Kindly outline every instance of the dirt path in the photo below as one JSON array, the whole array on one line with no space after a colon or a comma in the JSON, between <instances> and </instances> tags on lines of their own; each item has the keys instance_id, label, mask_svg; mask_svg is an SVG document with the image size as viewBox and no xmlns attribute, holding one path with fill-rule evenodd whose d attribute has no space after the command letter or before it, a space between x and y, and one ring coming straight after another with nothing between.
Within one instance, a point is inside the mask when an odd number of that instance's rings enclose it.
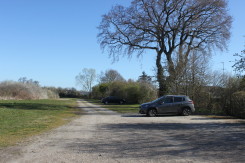
<instances>
[{"instance_id":1,"label":"dirt path","mask_svg":"<svg viewBox=\"0 0 245 163\"><path fill-rule=\"evenodd\" d=\"M152 162L214 162L226 163L235 162L245 162L245 125L237 120L225 119L212 119L200 116L191 116L187 117L179 116L167 116L150 118L137 115L121 115L88 103L84 101L79 101L79 107L85 111L84 115L64 126L58 128L48 133L35 137L30 142L15 147L11 147L0 151L0 162L29 163L57 163L99 163L103 162L107 163L124 162L128 163L133 162L143 162L147 163Z\"/></svg>"}]
</instances>

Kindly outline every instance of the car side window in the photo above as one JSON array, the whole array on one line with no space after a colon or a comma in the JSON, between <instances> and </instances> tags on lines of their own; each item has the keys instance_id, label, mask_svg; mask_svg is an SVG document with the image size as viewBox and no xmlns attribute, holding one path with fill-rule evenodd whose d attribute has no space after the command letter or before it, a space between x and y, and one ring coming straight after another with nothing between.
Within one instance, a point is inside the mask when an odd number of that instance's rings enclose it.
<instances>
[{"instance_id":1,"label":"car side window","mask_svg":"<svg viewBox=\"0 0 245 163\"><path fill-rule=\"evenodd\" d=\"M182 102L183 100L183 98L181 97L174 97L174 102Z\"/></svg>"},{"instance_id":2,"label":"car side window","mask_svg":"<svg viewBox=\"0 0 245 163\"><path fill-rule=\"evenodd\" d=\"M164 103L173 103L173 97L166 97L164 101Z\"/></svg>"}]
</instances>

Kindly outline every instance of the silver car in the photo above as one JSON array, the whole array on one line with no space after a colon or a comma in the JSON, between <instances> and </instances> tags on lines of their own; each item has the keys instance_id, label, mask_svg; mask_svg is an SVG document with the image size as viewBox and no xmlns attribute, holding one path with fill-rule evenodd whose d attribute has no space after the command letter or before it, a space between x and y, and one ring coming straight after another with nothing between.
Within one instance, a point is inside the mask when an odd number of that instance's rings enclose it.
<instances>
[{"instance_id":1,"label":"silver car","mask_svg":"<svg viewBox=\"0 0 245 163\"><path fill-rule=\"evenodd\" d=\"M141 114L145 114L148 116L152 117L156 116L160 114L177 114L187 116L194 112L195 110L193 101L187 96L183 95L165 95L167 96L163 96L151 102L142 104L140 106L139 113Z\"/></svg>"}]
</instances>

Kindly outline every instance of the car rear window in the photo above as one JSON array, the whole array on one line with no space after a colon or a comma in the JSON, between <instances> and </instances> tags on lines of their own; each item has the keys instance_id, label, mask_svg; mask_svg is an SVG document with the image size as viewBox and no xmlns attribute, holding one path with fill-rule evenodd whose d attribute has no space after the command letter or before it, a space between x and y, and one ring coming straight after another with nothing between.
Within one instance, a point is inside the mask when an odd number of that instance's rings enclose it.
<instances>
[{"instance_id":1,"label":"car rear window","mask_svg":"<svg viewBox=\"0 0 245 163\"><path fill-rule=\"evenodd\" d=\"M183 101L183 97L174 97L174 102L182 102Z\"/></svg>"}]
</instances>

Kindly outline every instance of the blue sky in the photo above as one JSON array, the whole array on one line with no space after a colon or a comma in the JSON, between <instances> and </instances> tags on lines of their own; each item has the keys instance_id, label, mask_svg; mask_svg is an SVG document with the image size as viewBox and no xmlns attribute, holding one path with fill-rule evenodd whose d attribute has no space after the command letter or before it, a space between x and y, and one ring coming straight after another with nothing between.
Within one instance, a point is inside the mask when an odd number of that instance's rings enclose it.
<instances>
[{"instance_id":1,"label":"blue sky","mask_svg":"<svg viewBox=\"0 0 245 163\"><path fill-rule=\"evenodd\" d=\"M108 69L116 69L126 79L137 79L140 74L144 71L149 75L153 75L153 68L155 64L155 53L147 53L142 58L138 59L134 57L130 59L122 58L117 62L112 64L112 60L109 58L107 53L102 53L96 37L98 33L97 27L101 20L101 16L109 11L113 5L117 4L128 5L130 0L32 0L0 0L0 81L9 80L17 80L21 77L25 77L39 81L42 86L69 87L76 87L75 76L84 68L94 68L99 73ZM222 52L216 51L211 62L212 68L218 70L222 70L222 62L225 62L225 68L227 72L232 72L230 61L234 60L233 54L239 52L244 49L245 41L245 19L244 0L230 0L229 5L230 13L234 19L232 30L232 35L227 52Z\"/></svg>"}]
</instances>

